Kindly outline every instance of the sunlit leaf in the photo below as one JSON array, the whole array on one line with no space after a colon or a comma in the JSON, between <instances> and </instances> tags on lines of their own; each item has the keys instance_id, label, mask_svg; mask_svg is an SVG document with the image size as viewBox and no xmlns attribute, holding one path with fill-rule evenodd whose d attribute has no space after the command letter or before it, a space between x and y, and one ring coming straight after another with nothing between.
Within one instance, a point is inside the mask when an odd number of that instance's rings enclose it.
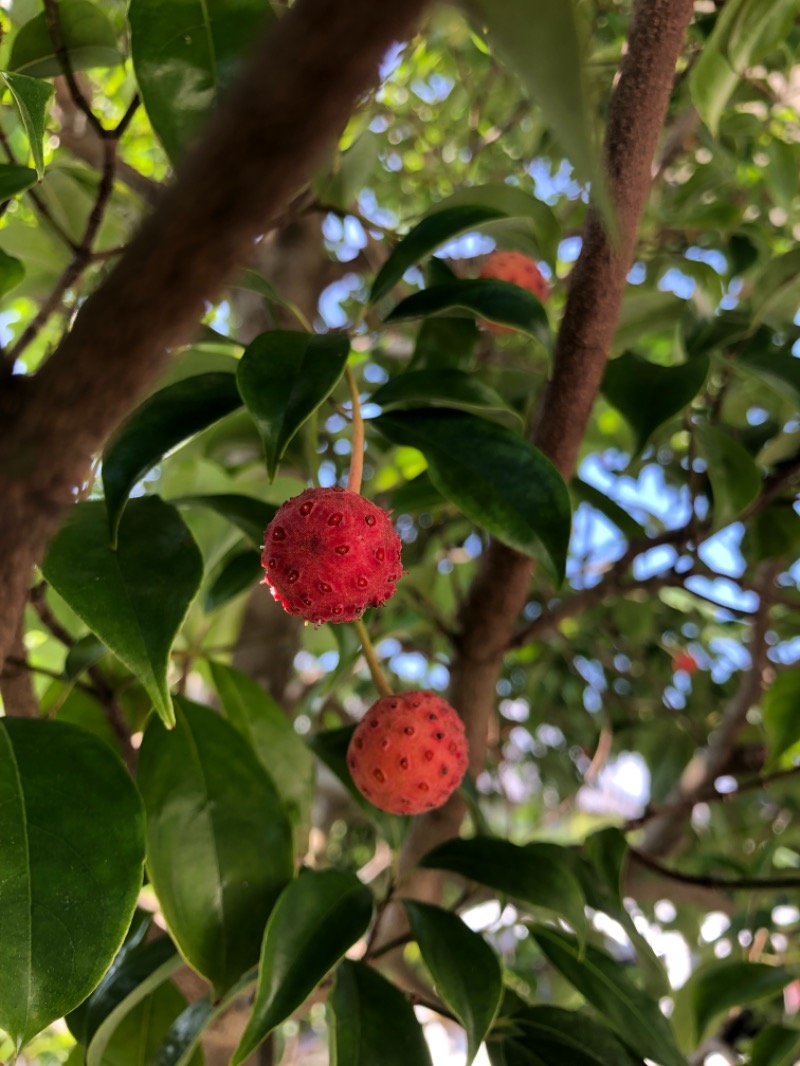
<instances>
[{"instance_id":1,"label":"sunlit leaf","mask_svg":"<svg viewBox=\"0 0 800 1066\"><path fill-rule=\"evenodd\" d=\"M780 763L791 764L791 758L800 739L800 717L797 712L800 705L800 667L781 671L762 696L761 709L762 720L767 739L768 766L774 767Z\"/></svg>"},{"instance_id":2,"label":"sunlit leaf","mask_svg":"<svg viewBox=\"0 0 800 1066\"><path fill-rule=\"evenodd\" d=\"M70 65L73 71L112 67L122 62L122 57L118 51L116 34L108 17L99 6L84 0L59 0L58 13L62 37L69 55ZM14 38L9 63L10 70L37 78L50 78L62 73L61 64L56 54L45 13L40 13L23 25Z\"/></svg>"},{"instance_id":3,"label":"sunlit leaf","mask_svg":"<svg viewBox=\"0 0 800 1066\"><path fill-rule=\"evenodd\" d=\"M41 178L45 169L43 151L43 140L45 132L46 109L54 92L54 87L48 83L22 74L4 73L0 77L10 91L18 110L29 141L37 175Z\"/></svg>"}]
</instances>

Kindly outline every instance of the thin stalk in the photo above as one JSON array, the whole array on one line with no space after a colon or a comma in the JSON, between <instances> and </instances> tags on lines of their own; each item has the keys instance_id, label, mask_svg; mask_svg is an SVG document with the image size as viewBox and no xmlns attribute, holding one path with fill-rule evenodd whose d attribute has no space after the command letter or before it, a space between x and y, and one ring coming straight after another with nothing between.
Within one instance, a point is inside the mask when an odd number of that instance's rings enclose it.
<instances>
[{"instance_id":1,"label":"thin stalk","mask_svg":"<svg viewBox=\"0 0 800 1066\"><path fill-rule=\"evenodd\" d=\"M348 490L360 494L363 470L364 442L364 429L359 395L355 376L349 366L344 369L351 398L353 427L352 440L352 454L347 486Z\"/></svg>"},{"instance_id":2,"label":"thin stalk","mask_svg":"<svg viewBox=\"0 0 800 1066\"><path fill-rule=\"evenodd\" d=\"M356 619L354 623L362 645L362 650L376 688L382 697L392 696L394 693L385 676L380 665L374 648L365 625L362 619Z\"/></svg>"}]
</instances>

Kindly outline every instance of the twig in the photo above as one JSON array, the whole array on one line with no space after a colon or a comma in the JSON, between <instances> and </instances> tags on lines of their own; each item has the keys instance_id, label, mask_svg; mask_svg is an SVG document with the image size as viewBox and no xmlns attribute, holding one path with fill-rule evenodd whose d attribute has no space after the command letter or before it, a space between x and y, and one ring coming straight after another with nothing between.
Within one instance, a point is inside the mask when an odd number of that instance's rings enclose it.
<instances>
[{"instance_id":1,"label":"twig","mask_svg":"<svg viewBox=\"0 0 800 1066\"><path fill-rule=\"evenodd\" d=\"M364 446L364 430L359 393L355 376L351 368L348 366L344 369L351 401L353 430L352 431L352 441L351 460L347 486L350 492L360 493L363 470Z\"/></svg>"},{"instance_id":2,"label":"twig","mask_svg":"<svg viewBox=\"0 0 800 1066\"><path fill-rule=\"evenodd\" d=\"M354 624L362 645L362 650L376 688L382 697L391 697L394 693L383 672L365 625L362 619L356 619Z\"/></svg>"},{"instance_id":3,"label":"twig","mask_svg":"<svg viewBox=\"0 0 800 1066\"><path fill-rule=\"evenodd\" d=\"M75 104L85 116L89 124L98 136L103 138L107 137L109 133L96 116L78 84L70 62L69 54L63 36L60 19L60 14L57 0L43 0L48 31L51 38L57 59L69 87L70 93Z\"/></svg>"},{"instance_id":4,"label":"twig","mask_svg":"<svg viewBox=\"0 0 800 1066\"><path fill-rule=\"evenodd\" d=\"M630 856L647 868L663 876L676 881L701 887L734 891L747 890L777 890L800 887L800 875L771 878L745 877L737 878L725 878L712 875L693 875L669 868L647 854L631 847L629 851Z\"/></svg>"}]
</instances>

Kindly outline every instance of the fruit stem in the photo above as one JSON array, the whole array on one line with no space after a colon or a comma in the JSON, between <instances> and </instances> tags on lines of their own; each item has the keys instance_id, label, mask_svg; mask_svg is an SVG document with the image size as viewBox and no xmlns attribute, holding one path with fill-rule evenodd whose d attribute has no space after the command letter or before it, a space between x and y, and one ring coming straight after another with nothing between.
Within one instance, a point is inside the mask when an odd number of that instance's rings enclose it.
<instances>
[{"instance_id":1,"label":"fruit stem","mask_svg":"<svg viewBox=\"0 0 800 1066\"><path fill-rule=\"evenodd\" d=\"M363 469L364 443L364 429L359 395L356 380L351 368L347 365L345 372L351 399L353 428L352 437L352 452L347 487L350 492L360 493Z\"/></svg>"},{"instance_id":2,"label":"fruit stem","mask_svg":"<svg viewBox=\"0 0 800 1066\"><path fill-rule=\"evenodd\" d=\"M381 696L390 696L394 694L381 668L374 648L365 625L362 619L356 619L354 624L362 645L362 650L376 688Z\"/></svg>"}]
</instances>

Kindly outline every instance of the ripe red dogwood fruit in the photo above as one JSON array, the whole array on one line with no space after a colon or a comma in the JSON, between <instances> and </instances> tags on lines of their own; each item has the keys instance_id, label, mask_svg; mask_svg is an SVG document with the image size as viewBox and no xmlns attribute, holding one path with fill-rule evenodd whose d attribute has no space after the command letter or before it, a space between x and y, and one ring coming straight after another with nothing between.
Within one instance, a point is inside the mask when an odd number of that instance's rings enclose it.
<instances>
[{"instance_id":1,"label":"ripe red dogwood fruit","mask_svg":"<svg viewBox=\"0 0 800 1066\"><path fill-rule=\"evenodd\" d=\"M673 669L676 671L682 671L691 674L695 673L699 669L699 665L691 653L687 651L681 651L673 656Z\"/></svg>"},{"instance_id":2,"label":"ripe red dogwood fruit","mask_svg":"<svg viewBox=\"0 0 800 1066\"><path fill-rule=\"evenodd\" d=\"M327 622L349 622L361 616L367 607L381 605L394 594L397 581L402 573L400 540L386 512L357 493L336 487L308 489L283 504L265 530L262 564L266 572L265 581L275 598L286 610L316 624Z\"/></svg>"},{"instance_id":3,"label":"ripe red dogwood fruit","mask_svg":"<svg viewBox=\"0 0 800 1066\"><path fill-rule=\"evenodd\" d=\"M537 264L526 255L515 251L496 251L486 259L480 272L480 278L494 278L512 283L533 293L543 304L550 297L548 284ZM506 333L513 332L510 328L481 320L481 325L494 333Z\"/></svg>"},{"instance_id":4,"label":"ripe red dogwood fruit","mask_svg":"<svg viewBox=\"0 0 800 1066\"><path fill-rule=\"evenodd\" d=\"M444 699L430 691L412 691L380 698L370 709L354 731L347 751L347 764L356 787L376 807L395 814L418 814L443 805L462 781L468 765L468 748L463 721L455 710Z\"/></svg>"}]
</instances>

